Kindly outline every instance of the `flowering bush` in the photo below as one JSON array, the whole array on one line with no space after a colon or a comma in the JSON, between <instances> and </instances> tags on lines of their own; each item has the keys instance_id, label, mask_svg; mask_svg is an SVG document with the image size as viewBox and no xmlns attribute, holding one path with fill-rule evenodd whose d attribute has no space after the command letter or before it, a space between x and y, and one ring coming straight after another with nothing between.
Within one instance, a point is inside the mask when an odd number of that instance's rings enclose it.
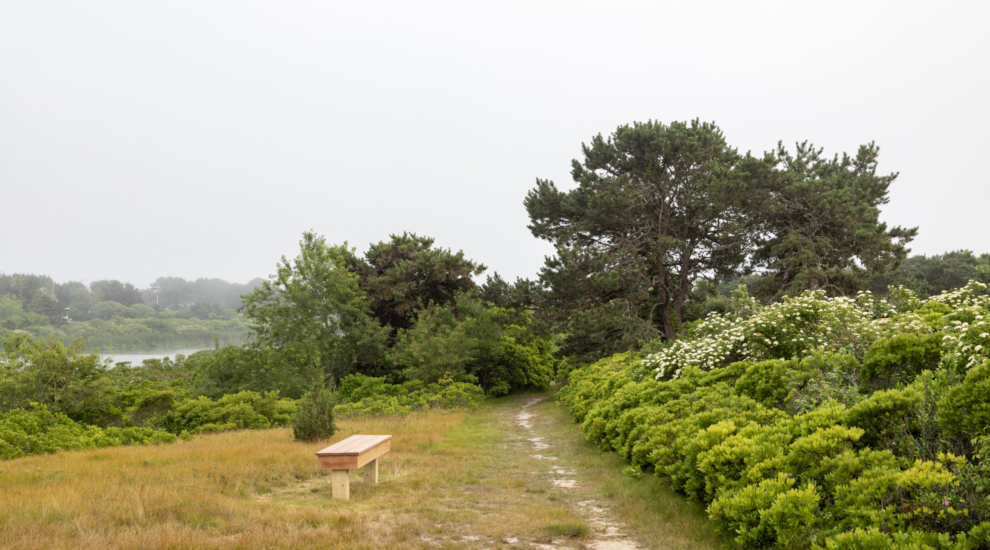
<instances>
[{"instance_id":1,"label":"flowering bush","mask_svg":"<svg viewBox=\"0 0 990 550\"><path fill-rule=\"evenodd\" d=\"M945 354L952 356L954 366L962 370L968 370L977 364L980 360L988 358L988 347L990 347L990 297L987 293L987 285L972 280L966 287L933 297L932 300L950 307L952 311L942 316L943 328L942 346Z\"/></svg>"},{"instance_id":2,"label":"flowering bush","mask_svg":"<svg viewBox=\"0 0 990 550\"><path fill-rule=\"evenodd\" d=\"M875 299L870 292L861 293L855 298L829 298L821 291L809 291L797 297L790 297L766 307L753 307L752 302L746 302L747 308L724 315L712 314L692 329L691 337L675 340L644 359L644 366L652 369L657 380L676 379L686 366L695 366L704 370L710 370L737 361L756 361L806 356L817 350L828 352L847 351L861 359L869 347L879 339L905 332L922 334L931 332L931 328L919 314L909 311L899 312L895 304L885 299ZM913 305L920 303L910 290L898 289L898 303Z\"/></svg>"},{"instance_id":3,"label":"flowering bush","mask_svg":"<svg viewBox=\"0 0 990 550\"><path fill-rule=\"evenodd\" d=\"M828 298L814 291L764 308L743 296L734 296L732 311L691 324L682 339L663 345L642 359L635 353L621 354L572 371L556 399L570 410L586 437L604 450L614 450L631 463L629 472L664 477L673 489L705 504L710 517L742 548L990 549L990 370L986 347L990 346L990 299L983 284L970 283L966 288L941 294L923 303L906 289L893 289L887 300L863 292L854 298Z\"/></svg>"}]
</instances>

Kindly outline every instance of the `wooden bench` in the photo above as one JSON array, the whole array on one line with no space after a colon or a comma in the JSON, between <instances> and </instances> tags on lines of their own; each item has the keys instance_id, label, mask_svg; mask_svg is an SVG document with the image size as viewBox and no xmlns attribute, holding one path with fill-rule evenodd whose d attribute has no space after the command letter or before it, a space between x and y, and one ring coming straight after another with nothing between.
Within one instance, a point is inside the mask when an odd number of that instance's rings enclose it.
<instances>
[{"instance_id":1,"label":"wooden bench","mask_svg":"<svg viewBox=\"0 0 990 550\"><path fill-rule=\"evenodd\" d=\"M349 500L349 470L363 467L363 482L377 484L378 480L378 458L389 451L391 435L354 435L316 453L318 460L318 470L332 470L332 495L334 499Z\"/></svg>"}]
</instances>

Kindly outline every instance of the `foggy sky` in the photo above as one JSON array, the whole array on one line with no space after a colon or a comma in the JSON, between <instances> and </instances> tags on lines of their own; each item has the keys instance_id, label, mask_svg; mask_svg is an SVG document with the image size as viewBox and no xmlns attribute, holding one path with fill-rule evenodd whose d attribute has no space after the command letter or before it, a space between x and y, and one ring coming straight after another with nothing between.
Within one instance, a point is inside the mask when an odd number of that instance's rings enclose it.
<instances>
[{"instance_id":1,"label":"foggy sky","mask_svg":"<svg viewBox=\"0 0 990 550\"><path fill-rule=\"evenodd\" d=\"M570 189L569 167L582 143L632 121L701 119L719 124L731 145L760 154L777 143L810 140L831 155L877 141L882 173L900 172L881 218L893 225L921 226L912 252L929 254L964 248L990 253L987 208L990 192L984 165L990 142L988 5L984 2L488 2L91 2L3 2L0 15L0 271L48 274L57 280L117 278L144 287L158 276L219 277L236 283L270 274L281 255L295 256L302 231L310 229L362 251L402 230L435 237L439 246L461 251L509 279L534 276L552 247L531 237L522 201L539 176Z\"/></svg>"}]
</instances>

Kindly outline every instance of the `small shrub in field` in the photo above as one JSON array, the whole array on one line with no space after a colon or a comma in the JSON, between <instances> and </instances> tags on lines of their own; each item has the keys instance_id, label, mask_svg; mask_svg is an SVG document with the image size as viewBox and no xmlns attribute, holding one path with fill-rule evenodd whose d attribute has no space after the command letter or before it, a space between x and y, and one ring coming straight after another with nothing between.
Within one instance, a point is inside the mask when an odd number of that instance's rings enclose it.
<instances>
[{"instance_id":1,"label":"small shrub in field","mask_svg":"<svg viewBox=\"0 0 990 550\"><path fill-rule=\"evenodd\" d=\"M316 385L303 396L292 420L293 435L295 439L309 442L330 439L336 431L336 426L334 422L334 410L337 400L337 395L329 389L320 385Z\"/></svg>"}]
</instances>

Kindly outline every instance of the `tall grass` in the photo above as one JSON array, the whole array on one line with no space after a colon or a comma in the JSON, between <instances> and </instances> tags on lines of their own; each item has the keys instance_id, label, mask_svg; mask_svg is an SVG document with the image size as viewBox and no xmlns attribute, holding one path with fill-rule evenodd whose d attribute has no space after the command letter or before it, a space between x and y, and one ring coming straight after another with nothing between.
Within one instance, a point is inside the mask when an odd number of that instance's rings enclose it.
<instances>
[{"instance_id":1,"label":"tall grass","mask_svg":"<svg viewBox=\"0 0 990 550\"><path fill-rule=\"evenodd\" d=\"M417 452L437 443L450 428L464 420L461 413L344 423L334 442L360 430L365 433L394 433L393 450L382 463L383 485L373 491L356 481L352 486L353 500L344 504L330 499L329 477L315 469L315 452L322 446L294 442L288 429L242 431L198 437L189 442L141 448L123 447L25 458L0 463L0 548L271 548L336 547L369 548L404 543L401 529L378 530L367 525L377 519L369 511L386 506L387 499L400 498L389 483L424 460Z\"/></svg>"},{"instance_id":2,"label":"tall grass","mask_svg":"<svg viewBox=\"0 0 990 550\"><path fill-rule=\"evenodd\" d=\"M294 442L288 429L241 431L197 437L191 441L148 447L120 447L45 455L0 462L0 548L48 549L163 548L205 549L362 548L532 548L532 543L578 545L591 542L586 521L576 503L588 497L581 488L571 491L555 488L543 465L532 458L529 443L513 432L521 398L492 400L473 412L414 413L405 417L343 420L334 439L313 444ZM654 547L704 549L720 547L717 538L709 537L705 518L681 499L646 501L668 496L653 480L634 480L620 474L611 457L591 448L565 414L548 402L539 406L542 419L536 427L554 441L554 451L579 472L581 481L642 539ZM364 485L358 472L352 472L351 501L332 501L329 474L316 470L315 450L354 434L393 434L392 451L382 458L379 486Z\"/></svg>"}]
</instances>

